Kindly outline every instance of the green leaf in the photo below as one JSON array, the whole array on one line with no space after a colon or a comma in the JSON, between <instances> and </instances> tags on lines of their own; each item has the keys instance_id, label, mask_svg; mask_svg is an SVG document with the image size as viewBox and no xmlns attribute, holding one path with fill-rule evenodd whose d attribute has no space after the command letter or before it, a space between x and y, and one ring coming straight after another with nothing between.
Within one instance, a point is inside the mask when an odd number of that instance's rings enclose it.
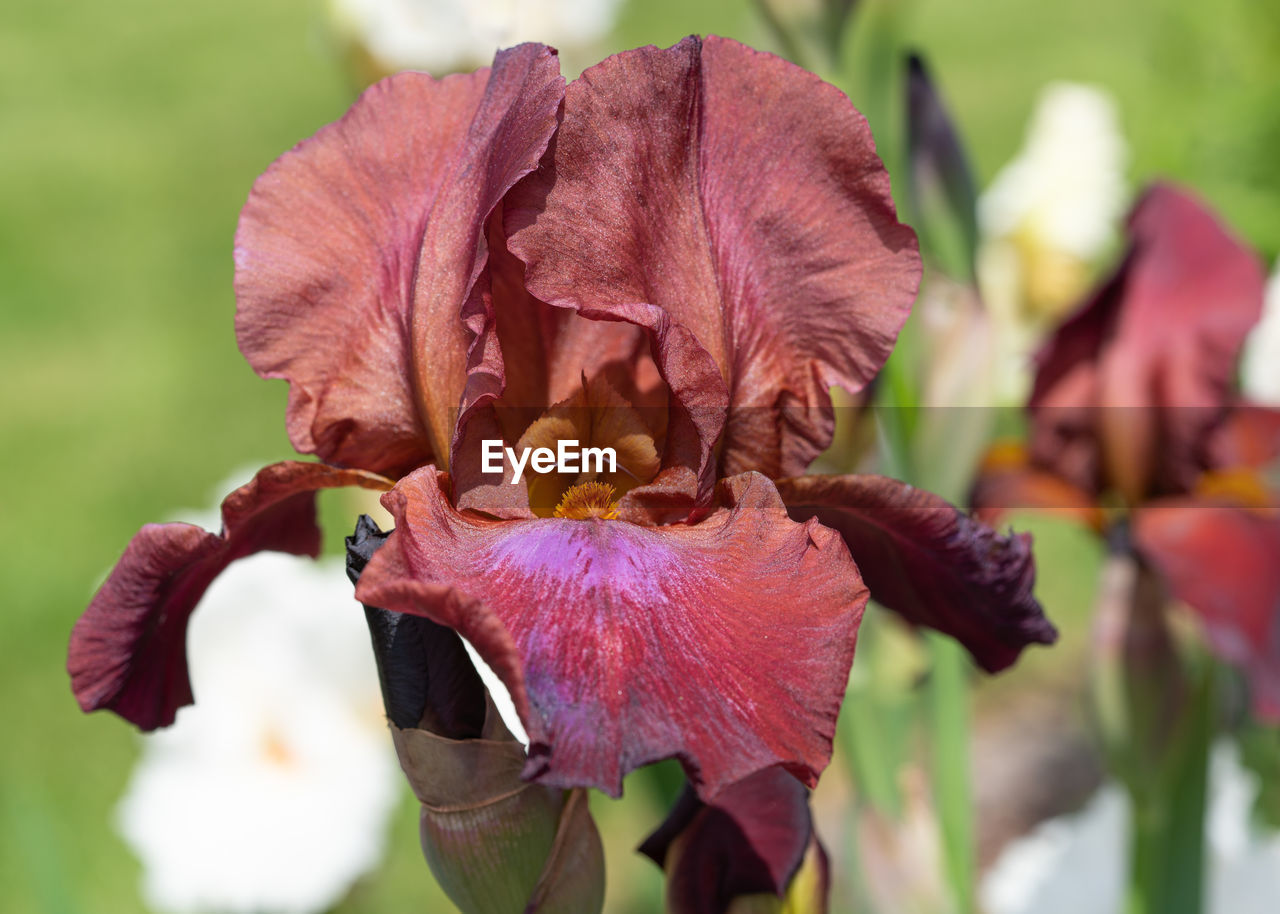
<instances>
[{"instance_id":1,"label":"green leaf","mask_svg":"<svg viewBox=\"0 0 1280 914\"><path fill-rule=\"evenodd\" d=\"M1254 817L1260 824L1273 829L1280 829L1280 728L1254 723L1246 727L1239 736L1239 741L1242 765L1258 776L1259 792L1255 802Z\"/></svg>"}]
</instances>

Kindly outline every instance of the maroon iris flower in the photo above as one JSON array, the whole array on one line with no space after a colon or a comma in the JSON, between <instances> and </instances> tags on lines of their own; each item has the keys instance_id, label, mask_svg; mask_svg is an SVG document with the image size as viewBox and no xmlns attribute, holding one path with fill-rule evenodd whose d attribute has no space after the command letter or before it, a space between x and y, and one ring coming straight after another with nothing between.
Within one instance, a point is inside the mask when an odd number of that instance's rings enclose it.
<instances>
[{"instance_id":1,"label":"maroon iris flower","mask_svg":"<svg viewBox=\"0 0 1280 914\"><path fill-rule=\"evenodd\" d=\"M988 519L1010 507L1048 508L1069 513L1105 534L1121 528L1139 557L1160 574L1172 595L1196 611L1211 649L1249 674L1256 711L1273 719L1280 717L1280 515L1259 470L1280 453L1280 412L1238 402L1233 395L1236 360L1246 335L1261 314L1265 280L1258 259L1189 194L1167 185L1155 185L1138 201L1128 221L1129 248L1119 268L1057 332L1041 354L1030 406L1031 448L993 453L975 492L975 502Z\"/></svg>"},{"instance_id":2,"label":"maroon iris flower","mask_svg":"<svg viewBox=\"0 0 1280 914\"><path fill-rule=\"evenodd\" d=\"M314 489L341 484L381 488L397 527L358 579L361 603L428 617L467 637L508 686L531 741L526 775L552 785L592 785L616 794L627 770L677 756L704 797L773 765L812 785L827 762L861 613L869 592L910 619L956 635L988 670L1008 665L1025 645L1055 636L1031 594L1033 568L1026 540L1000 536L935 497L882 477L797 477L832 438L831 384L861 390L885 362L915 294L921 269L913 232L899 223L866 122L839 91L787 62L722 39L688 39L667 50L647 48L612 56L566 88L553 50L531 44L498 53L492 69L438 80L408 72L376 84L340 119L277 160L255 184L236 234L237 339L258 374L289 381L288 429L295 448L324 462L274 464L226 500L220 537L180 523L143 528L74 629L68 668L84 709L110 708L145 729L168 724L190 696L184 652L186 622L208 582L232 560L263 548L315 554ZM616 473L483 473L482 442L497 438L512 447L615 447Z\"/></svg>"}]
</instances>

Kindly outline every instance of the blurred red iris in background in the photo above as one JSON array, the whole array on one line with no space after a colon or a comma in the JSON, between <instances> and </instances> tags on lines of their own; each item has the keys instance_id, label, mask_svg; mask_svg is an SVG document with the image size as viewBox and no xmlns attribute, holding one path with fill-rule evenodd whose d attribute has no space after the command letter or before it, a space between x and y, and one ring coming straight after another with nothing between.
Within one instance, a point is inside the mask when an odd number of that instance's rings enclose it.
<instances>
[{"instance_id":1,"label":"blurred red iris in background","mask_svg":"<svg viewBox=\"0 0 1280 914\"><path fill-rule=\"evenodd\" d=\"M1169 593L1195 610L1210 648L1249 676L1255 712L1272 720L1280 717L1280 512L1261 470L1280 453L1280 412L1240 401L1234 392L1236 362L1248 331L1259 321L1265 279L1258 260L1191 194L1169 185L1154 185L1136 204L1128 220L1129 249L1117 270L1056 333L1041 353L1029 409L1030 447L998 447L989 456L973 497L981 515L990 519L1011 508L1045 508L1066 512L1116 540L1159 576Z\"/></svg>"}]
</instances>

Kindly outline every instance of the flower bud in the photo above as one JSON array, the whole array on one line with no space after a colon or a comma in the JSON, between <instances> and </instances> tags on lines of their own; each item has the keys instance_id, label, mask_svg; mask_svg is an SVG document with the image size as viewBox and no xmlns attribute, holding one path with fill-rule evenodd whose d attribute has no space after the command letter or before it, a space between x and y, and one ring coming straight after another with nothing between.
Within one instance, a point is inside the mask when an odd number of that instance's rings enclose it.
<instances>
[{"instance_id":1,"label":"flower bud","mask_svg":"<svg viewBox=\"0 0 1280 914\"><path fill-rule=\"evenodd\" d=\"M919 234L923 250L951 279L973 282L978 237L976 191L963 147L946 108L930 77L923 58L911 53L906 60L907 154L908 160L907 189L913 224Z\"/></svg>"},{"instance_id":2,"label":"flower bud","mask_svg":"<svg viewBox=\"0 0 1280 914\"><path fill-rule=\"evenodd\" d=\"M597 914L603 906L604 876L602 840L588 810L585 790L565 791L522 780L527 752L504 724L456 632L427 619L365 607L398 761L421 805L420 834L424 857L443 890L463 914L507 914L512 911L545 914ZM366 515L361 517L354 536L348 538L348 574L354 582L386 537Z\"/></svg>"},{"instance_id":3,"label":"flower bud","mask_svg":"<svg viewBox=\"0 0 1280 914\"><path fill-rule=\"evenodd\" d=\"M667 819L643 844L640 849L667 872L667 910L672 914L825 914L828 882L826 858L813 833L806 788L782 768L774 766L757 772L726 787L704 802L688 787Z\"/></svg>"},{"instance_id":4,"label":"flower bud","mask_svg":"<svg viewBox=\"0 0 1280 914\"><path fill-rule=\"evenodd\" d=\"M603 906L604 882L603 853L600 837L588 810L585 790L562 791L523 781L519 775L525 763L525 750L514 738L450 740L421 729L392 729L400 762L421 805L420 836L425 859L445 892L464 914L498 914L527 911L543 914L595 914ZM490 708L490 726L505 734L496 712Z\"/></svg>"}]
</instances>

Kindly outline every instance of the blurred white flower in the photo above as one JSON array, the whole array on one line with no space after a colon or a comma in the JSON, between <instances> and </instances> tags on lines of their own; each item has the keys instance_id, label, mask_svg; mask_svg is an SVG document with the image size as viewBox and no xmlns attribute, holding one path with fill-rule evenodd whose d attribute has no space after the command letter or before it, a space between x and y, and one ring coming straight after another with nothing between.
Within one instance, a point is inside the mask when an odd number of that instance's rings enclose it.
<instances>
[{"instance_id":1,"label":"blurred white flower","mask_svg":"<svg viewBox=\"0 0 1280 914\"><path fill-rule=\"evenodd\" d=\"M1110 784L1099 791L1079 813L1043 822L1029 834L1006 847L984 878L981 889L982 905L990 914L1053 914L1086 911L1096 914L1117 913L1124 889L1127 852L1127 798L1120 788Z\"/></svg>"},{"instance_id":2,"label":"blurred white flower","mask_svg":"<svg viewBox=\"0 0 1280 914\"><path fill-rule=\"evenodd\" d=\"M436 74L465 71L490 64L496 49L536 40L570 53L602 39L613 26L620 0L331 0L332 18L341 35L364 49L383 73L406 69L423 69Z\"/></svg>"},{"instance_id":3,"label":"blurred white flower","mask_svg":"<svg viewBox=\"0 0 1280 914\"><path fill-rule=\"evenodd\" d=\"M979 201L979 218L985 235L995 238L1025 232L1035 233L1043 244L1088 261L1104 252L1127 201L1123 175L1127 150L1119 129L1115 102L1099 88L1069 83L1054 83L1046 87L1039 97L1022 152L1000 172Z\"/></svg>"},{"instance_id":4,"label":"blurred white flower","mask_svg":"<svg viewBox=\"0 0 1280 914\"><path fill-rule=\"evenodd\" d=\"M142 756L118 810L119 828L144 865L143 895L154 909L176 912L320 912L338 902L355 880L381 860L389 815L403 784L386 730L366 625L341 562L264 553L237 562L214 582L191 621L189 663L196 704L180 711L174 726L146 737Z\"/></svg>"},{"instance_id":5,"label":"blurred white flower","mask_svg":"<svg viewBox=\"0 0 1280 914\"><path fill-rule=\"evenodd\" d=\"M1128 856L1128 799L1119 787L1109 786L1100 791L1080 813L1044 822L1031 833L1007 847L987 874L982 885L982 905L989 914L1121 914ZM1209 914L1270 914L1280 893L1280 833L1258 831L1250 822L1250 813L1258 788L1256 776L1241 767L1235 745L1225 742L1215 746L1212 759L1207 824Z\"/></svg>"},{"instance_id":6,"label":"blurred white flower","mask_svg":"<svg viewBox=\"0 0 1280 914\"><path fill-rule=\"evenodd\" d=\"M1246 342L1241 365L1241 384L1245 396L1254 402L1274 406L1280 406L1280 260L1277 261L1267 285L1262 319L1250 334Z\"/></svg>"},{"instance_id":7,"label":"blurred white flower","mask_svg":"<svg viewBox=\"0 0 1280 914\"><path fill-rule=\"evenodd\" d=\"M982 240L978 256L978 275L983 301L997 324L1003 365L999 386L1006 400L1021 401L1029 384L1029 357L1047 329L1080 301L1093 279L1094 267L1114 239L1128 199L1124 176L1127 154L1114 101L1101 89L1069 83L1054 83L1044 89L1038 100L1022 150L997 176L979 201L978 216Z\"/></svg>"}]
</instances>

